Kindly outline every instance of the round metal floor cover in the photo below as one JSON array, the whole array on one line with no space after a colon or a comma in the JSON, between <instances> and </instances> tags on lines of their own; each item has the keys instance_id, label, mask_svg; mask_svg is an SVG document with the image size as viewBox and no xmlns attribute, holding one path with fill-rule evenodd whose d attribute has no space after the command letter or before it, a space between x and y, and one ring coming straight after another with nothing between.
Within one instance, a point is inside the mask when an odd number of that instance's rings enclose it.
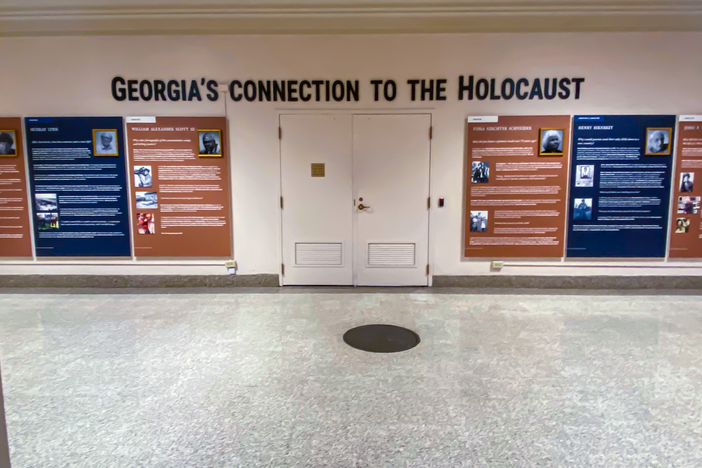
<instances>
[{"instance_id":1,"label":"round metal floor cover","mask_svg":"<svg viewBox=\"0 0 702 468\"><path fill-rule=\"evenodd\" d=\"M346 343L352 347L364 351L380 353L389 353L405 351L417 346L420 342L420 337L414 332L408 329L392 325L372 324L357 327L349 330L344 334L343 338Z\"/></svg>"}]
</instances>

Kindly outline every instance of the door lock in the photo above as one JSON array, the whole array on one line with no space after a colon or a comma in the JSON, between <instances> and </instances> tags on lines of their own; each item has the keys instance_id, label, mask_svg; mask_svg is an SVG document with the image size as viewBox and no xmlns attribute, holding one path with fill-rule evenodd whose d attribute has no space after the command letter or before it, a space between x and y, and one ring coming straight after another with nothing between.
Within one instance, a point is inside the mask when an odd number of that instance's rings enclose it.
<instances>
[{"instance_id":1,"label":"door lock","mask_svg":"<svg viewBox=\"0 0 702 468\"><path fill-rule=\"evenodd\" d=\"M358 209L360 210L369 209L370 207L370 205L365 205L361 203L361 204L358 205Z\"/></svg>"}]
</instances>

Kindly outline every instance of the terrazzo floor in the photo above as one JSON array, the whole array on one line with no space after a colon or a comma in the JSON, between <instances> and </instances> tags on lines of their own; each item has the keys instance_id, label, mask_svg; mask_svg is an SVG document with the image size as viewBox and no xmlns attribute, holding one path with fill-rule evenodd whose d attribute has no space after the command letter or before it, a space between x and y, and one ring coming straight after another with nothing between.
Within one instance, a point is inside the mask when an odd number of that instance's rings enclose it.
<instances>
[{"instance_id":1,"label":"terrazzo floor","mask_svg":"<svg viewBox=\"0 0 702 468\"><path fill-rule=\"evenodd\" d=\"M170 294L142 291L125 294L0 294L0 358L13 468L96 467L404 467L702 467L702 303L696 295L513 295L435 294L423 290L396 293L348 292L200 294ZM367 323L391 323L415 330L423 340L417 348L399 354L370 354L350 348L341 339L347 329Z\"/></svg>"}]
</instances>

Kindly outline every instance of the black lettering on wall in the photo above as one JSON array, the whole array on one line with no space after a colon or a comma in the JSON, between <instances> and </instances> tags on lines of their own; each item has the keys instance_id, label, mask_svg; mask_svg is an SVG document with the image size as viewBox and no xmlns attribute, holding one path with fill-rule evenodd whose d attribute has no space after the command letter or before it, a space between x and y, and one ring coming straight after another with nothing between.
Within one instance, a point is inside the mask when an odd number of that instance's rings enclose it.
<instances>
[{"instance_id":1,"label":"black lettering on wall","mask_svg":"<svg viewBox=\"0 0 702 468\"><path fill-rule=\"evenodd\" d=\"M118 101L123 101L127 98L126 92L124 87L126 83L122 77L117 76L113 78L111 85L111 89L113 98Z\"/></svg>"},{"instance_id":2,"label":"black lettering on wall","mask_svg":"<svg viewBox=\"0 0 702 468\"><path fill-rule=\"evenodd\" d=\"M447 79L437 79L436 84L436 100L443 101L447 100L446 99L446 87Z\"/></svg>"},{"instance_id":3,"label":"black lettering on wall","mask_svg":"<svg viewBox=\"0 0 702 468\"><path fill-rule=\"evenodd\" d=\"M148 80L142 80L139 86L139 90L140 98L145 101L150 101L153 96L153 88L152 83Z\"/></svg>"},{"instance_id":4,"label":"black lettering on wall","mask_svg":"<svg viewBox=\"0 0 702 468\"><path fill-rule=\"evenodd\" d=\"M406 81L411 87L411 101L415 101L416 99L416 88L417 84L421 81L418 79L410 79Z\"/></svg>"},{"instance_id":5,"label":"black lettering on wall","mask_svg":"<svg viewBox=\"0 0 702 468\"><path fill-rule=\"evenodd\" d=\"M392 101L396 98L397 90L396 82L393 80L387 80L384 85L383 93L384 97L387 101Z\"/></svg>"},{"instance_id":6,"label":"black lettering on wall","mask_svg":"<svg viewBox=\"0 0 702 468\"><path fill-rule=\"evenodd\" d=\"M166 87L166 83L162 80L155 80L154 83L154 88L155 100L157 101L161 100L162 101L166 101L167 99L165 93Z\"/></svg>"},{"instance_id":7,"label":"black lettering on wall","mask_svg":"<svg viewBox=\"0 0 702 468\"><path fill-rule=\"evenodd\" d=\"M472 101L474 92L473 88L474 86L474 79L473 75L470 75L467 83L464 82L464 75L459 76L458 96L458 100L463 100L464 93L467 93L467 99Z\"/></svg>"},{"instance_id":8,"label":"black lettering on wall","mask_svg":"<svg viewBox=\"0 0 702 468\"><path fill-rule=\"evenodd\" d=\"M219 96L218 85L217 81L213 80L208 80L210 81L207 81L206 87L208 91L207 96L208 100L213 102L218 100Z\"/></svg>"},{"instance_id":9,"label":"black lettering on wall","mask_svg":"<svg viewBox=\"0 0 702 468\"><path fill-rule=\"evenodd\" d=\"M242 83L238 80L234 80L230 83L229 90L230 96L232 100L237 102L241 100L243 96L241 92L240 91L237 95L236 90L237 86L240 90L242 87Z\"/></svg>"},{"instance_id":10,"label":"black lettering on wall","mask_svg":"<svg viewBox=\"0 0 702 468\"><path fill-rule=\"evenodd\" d=\"M347 79L346 84L346 89L347 91L346 100L350 102L351 100L358 102L360 97L359 92L359 82L357 79L353 82Z\"/></svg>"},{"instance_id":11,"label":"black lettering on wall","mask_svg":"<svg viewBox=\"0 0 702 468\"><path fill-rule=\"evenodd\" d=\"M257 96L256 83L252 80L246 80L243 87L243 94L245 99L250 102L255 101Z\"/></svg>"},{"instance_id":12,"label":"black lettering on wall","mask_svg":"<svg viewBox=\"0 0 702 468\"><path fill-rule=\"evenodd\" d=\"M265 100L269 102L271 101L271 80L264 81L258 80L258 100L261 101Z\"/></svg>"},{"instance_id":13,"label":"black lettering on wall","mask_svg":"<svg viewBox=\"0 0 702 468\"><path fill-rule=\"evenodd\" d=\"M569 86L571 82L571 80L567 78L562 78L559 83L559 86L560 90L558 94L560 99L567 99L570 95L570 90Z\"/></svg>"},{"instance_id":14,"label":"black lettering on wall","mask_svg":"<svg viewBox=\"0 0 702 468\"><path fill-rule=\"evenodd\" d=\"M585 82L585 78L573 78L571 82L575 83L575 89L574 96L575 100L580 99L580 85Z\"/></svg>"},{"instance_id":15,"label":"black lettering on wall","mask_svg":"<svg viewBox=\"0 0 702 468\"><path fill-rule=\"evenodd\" d=\"M277 80L273 80L273 100L276 101L280 100L281 101L286 101L285 89L285 85L284 81L280 82Z\"/></svg>"},{"instance_id":16,"label":"black lettering on wall","mask_svg":"<svg viewBox=\"0 0 702 468\"><path fill-rule=\"evenodd\" d=\"M515 91L515 84L514 79L508 78L503 81L501 87L501 94L503 99L507 100L511 99L514 95ZM507 90L509 86L509 91Z\"/></svg>"},{"instance_id":17,"label":"black lettering on wall","mask_svg":"<svg viewBox=\"0 0 702 468\"><path fill-rule=\"evenodd\" d=\"M199 86L195 80L192 80L191 83L190 88L187 99L188 101L192 101L193 99L197 99L198 101L202 101L201 95L199 90ZM185 89L182 91L185 92Z\"/></svg>"}]
</instances>

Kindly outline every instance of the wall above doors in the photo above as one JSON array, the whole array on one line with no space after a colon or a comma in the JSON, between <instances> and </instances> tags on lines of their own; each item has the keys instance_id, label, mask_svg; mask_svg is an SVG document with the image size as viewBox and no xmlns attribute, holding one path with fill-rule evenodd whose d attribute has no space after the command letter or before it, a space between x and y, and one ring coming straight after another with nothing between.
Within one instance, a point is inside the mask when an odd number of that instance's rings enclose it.
<instances>
[{"instance_id":1,"label":"wall above doors","mask_svg":"<svg viewBox=\"0 0 702 468\"><path fill-rule=\"evenodd\" d=\"M529 32L702 31L702 2L695 0L462 0L455 1L419 0L404 2L384 0L377 2L344 0L268 0L264 2L241 0L211 0L205 3L195 0L107 0L99 3L89 0L2 0L0 7L0 36L85 35L223 34L362 34L387 33Z\"/></svg>"}]
</instances>

